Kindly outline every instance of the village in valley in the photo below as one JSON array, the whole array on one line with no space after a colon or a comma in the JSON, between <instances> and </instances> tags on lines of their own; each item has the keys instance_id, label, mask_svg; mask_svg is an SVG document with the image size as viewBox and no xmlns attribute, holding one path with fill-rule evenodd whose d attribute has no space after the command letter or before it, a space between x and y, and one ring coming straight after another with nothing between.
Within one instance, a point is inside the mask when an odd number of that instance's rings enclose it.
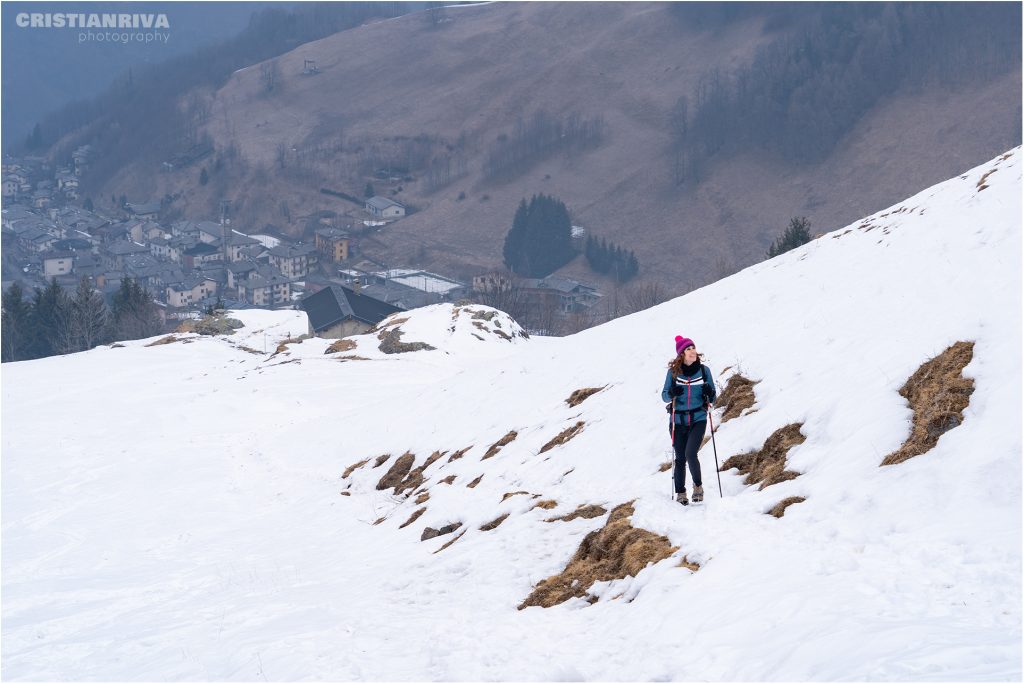
<instances>
[{"instance_id":1,"label":"village in valley","mask_svg":"<svg viewBox=\"0 0 1024 684\"><path fill-rule=\"evenodd\" d=\"M360 250L360 238L403 218L407 207L387 197L366 197L360 212L319 217L311 234L298 241L275 226L240 226L232 223L229 202L223 202L220 216L193 219L161 220L169 198L112 198L101 210L79 195L79 183L94 157L92 146L84 145L73 151L71 164L57 168L45 156L4 157L2 227L3 291L16 282L27 295L55 281L70 294L85 281L109 303L127 278L133 280L152 296L165 330L172 330L185 320L196 319L215 309L302 309L309 315L309 334L332 338L364 332L392 313L433 304L469 299L502 308L519 317L529 332L543 334L569 333L597 322L596 306L603 296L595 287L563 277L519 278L507 270L482 272L466 282L441 274L379 262ZM583 230L574 226L574 240L583 237Z\"/></svg>"}]
</instances>

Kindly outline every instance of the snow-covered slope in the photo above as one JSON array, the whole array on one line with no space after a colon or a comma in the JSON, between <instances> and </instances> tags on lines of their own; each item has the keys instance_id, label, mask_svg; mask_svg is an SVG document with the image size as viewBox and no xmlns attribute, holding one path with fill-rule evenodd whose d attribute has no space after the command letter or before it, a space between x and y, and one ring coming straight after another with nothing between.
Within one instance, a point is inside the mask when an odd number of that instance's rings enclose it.
<instances>
[{"instance_id":1,"label":"snow-covered slope","mask_svg":"<svg viewBox=\"0 0 1024 684\"><path fill-rule=\"evenodd\" d=\"M510 333L513 322L482 307L431 306L355 341L355 348L328 353L329 339L276 345L305 331L302 313L238 312L246 327L228 338L181 335L175 343L147 346L152 340L3 367L3 675L4 679L290 680L695 680L991 680L1021 678L1021 159L1020 148L878 214L679 299L565 339L525 338ZM694 338L721 386L737 371L755 381L756 405L716 432L717 461L758 448L779 428L797 422L807 440L791 449L785 466L800 476L762 489L746 485L736 469L723 472L719 499L712 444L701 450L707 500L685 509L670 500L668 431L660 391L676 333ZM562 571L587 533L602 527L609 516L549 522L588 503L610 509L633 501L632 525L668 537L676 552L634 576L593 585L590 602L579 597L550 608L517 608L539 581ZM961 424L941 436L933 450L896 466L879 466L909 435L912 412L898 390L921 364L960 340L974 342L974 358L963 372L976 383ZM411 490L376 489L385 473L407 452L420 467L441 451ZM424 342L434 348L385 354L380 346L396 326L402 343ZM764 512L792 495L806 498L777 519ZM578 435L542 452L555 436L583 421ZM456 532L421 541L424 530L457 523ZM565 401L581 388L603 388L574 407ZM514 430L514 438L485 460L487 449ZM496 529L478 529L508 513Z\"/></svg>"}]
</instances>

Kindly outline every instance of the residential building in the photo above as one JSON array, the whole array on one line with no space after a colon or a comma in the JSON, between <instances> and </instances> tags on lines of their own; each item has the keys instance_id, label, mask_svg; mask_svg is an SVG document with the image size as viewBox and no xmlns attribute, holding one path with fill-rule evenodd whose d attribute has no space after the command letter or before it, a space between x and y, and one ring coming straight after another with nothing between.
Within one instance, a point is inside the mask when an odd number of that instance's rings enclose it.
<instances>
[{"instance_id":1,"label":"residential building","mask_svg":"<svg viewBox=\"0 0 1024 684\"><path fill-rule=\"evenodd\" d=\"M285 276L272 276L266 277L258 276L238 283L238 298L253 305L270 307L290 303L290 282Z\"/></svg>"},{"instance_id":2,"label":"residential building","mask_svg":"<svg viewBox=\"0 0 1024 684\"><path fill-rule=\"evenodd\" d=\"M47 278L69 274L73 272L74 266L75 254L70 251L49 251L41 254L43 276Z\"/></svg>"},{"instance_id":3,"label":"residential building","mask_svg":"<svg viewBox=\"0 0 1024 684\"><path fill-rule=\"evenodd\" d=\"M315 231L315 243L316 249L326 256L330 261L338 262L347 260L349 258L351 238L347 232L336 228L326 228Z\"/></svg>"},{"instance_id":4,"label":"residential building","mask_svg":"<svg viewBox=\"0 0 1024 684\"><path fill-rule=\"evenodd\" d=\"M366 201L365 206L366 211L374 216L387 219L392 219L404 217L407 211L404 206L387 198L378 196L374 196Z\"/></svg>"},{"instance_id":5,"label":"residential building","mask_svg":"<svg viewBox=\"0 0 1024 684\"><path fill-rule=\"evenodd\" d=\"M306 275L318 262L317 250L315 245L304 244L290 245L281 244L269 250L269 264L280 270L282 274L289 278L300 278Z\"/></svg>"},{"instance_id":6,"label":"residential building","mask_svg":"<svg viewBox=\"0 0 1024 684\"><path fill-rule=\"evenodd\" d=\"M358 291L339 285L331 285L304 298L300 303L300 307L307 313L309 324L309 333L326 338L340 338L364 333L389 315L404 310Z\"/></svg>"}]
</instances>

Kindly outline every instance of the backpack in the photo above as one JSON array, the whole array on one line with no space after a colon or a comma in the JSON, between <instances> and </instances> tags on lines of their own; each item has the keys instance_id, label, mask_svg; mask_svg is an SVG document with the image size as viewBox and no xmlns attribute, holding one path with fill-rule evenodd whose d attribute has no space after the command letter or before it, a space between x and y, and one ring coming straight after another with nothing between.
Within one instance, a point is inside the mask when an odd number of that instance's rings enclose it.
<instances>
[{"instance_id":1,"label":"backpack","mask_svg":"<svg viewBox=\"0 0 1024 684\"><path fill-rule=\"evenodd\" d=\"M701 371L704 382L708 384L712 384L709 371L706 364L701 363ZM665 406L666 413L672 414L673 410L673 401L669 401Z\"/></svg>"}]
</instances>

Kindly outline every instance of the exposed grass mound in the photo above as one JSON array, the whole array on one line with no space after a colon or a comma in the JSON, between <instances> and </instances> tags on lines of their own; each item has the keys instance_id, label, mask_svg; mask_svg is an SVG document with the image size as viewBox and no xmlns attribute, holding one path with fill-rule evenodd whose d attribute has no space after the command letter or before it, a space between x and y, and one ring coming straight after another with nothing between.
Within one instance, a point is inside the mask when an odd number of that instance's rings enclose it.
<instances>
[{"instance_id":1,"label":"exposed grass mound","mask_svg":"<svg viewBox=\"0 0 1024 684\"><path fill-rule=\"evenodd\" d=\"M558 506L557 501L553 500L542 500L533 506L533 508L540 508L545 510L549 510Z\"/></svg>"},{"instance_id":2,"label":"exposed grass mound","mask_svg":"<svg viewBox=\"0 0 1024 684\"><path fill-rule=\"evenodd\" d=\"M602 516L607 513L607 509L600 506L591 504L592 505L581 505L573 512L562 516L548 519L544 522L572 521L578 518L591 519Z\"/></svg>"},{"instance_id":3,"label":"exposed grass mound","mask_svg":"<svg viewBox=\"0 0 1024 684\"><path fill-rule=\"evenodd\" d=\"M494 456L500 451L502 447L510 443L517 437L518 433L515 431L511 431L495 443L490 446L481 459L481 460L485 460Z\"/></svg>"},{"instance_id":4,"label":"exposed grass mound","mask_svg":"<svg viewBox=\"0 0 1024 684\"><path fill-rule=\"evenodd\" d=\"M460 459L472 448L472 444L471 446L457 451L450 456L447 462L449 463L456 460Z\"/></svg>"},{"instance_id":5,"label":"exposed grass mound","mask_svg":"<svg viewBox=\"0 0 1024 684\"><path fill-rule=\"evenodd\" d=\"M576 424L564 430L546 444L540 449L540 453L544 453L556 446L562 445L578 434L583 428L585 424L584 421L578 421Z\"/></svg>"},{"instance_id":6,"label":"exposed grass mound","mask_svg":"<svg viewBox=\"0 0 1024 684\"><path fill-rule=\"evenodd\" d=\"M513 496L520 495L529 495L529 492L521 490L514 492L509 492L504 494L501 501L503 502L509 498Z\"/></svg>"},{"instance_id":7,"label":"exposed grass mound","mask_svg":"<svg viewBox=\"0 0 1024 684\"><path fill-rule=\"evenodd\" d=\"M380 466L390 458L390 454L386 454L378 457L375 462L373 468L376 468Z\"/></svg>"},{"instance_id":8,"label":"exposed grass mound","mask_svg":"<svg viewBox=\"0 0 1024 684\"><path fill-rule=\"evenodd\" d=\"M566 401L567 405L570 407L575 407L594 394L605 388L603 387L596 388L582 388L574 391Z\"/></svg>"},{"instance_id":9,"label":"exposed grass mound","mask_svg":"<svg viewBox=\"0 0 1024 684\"><path fill-rule=\"evenodd\" d=\"M404 491L409 490L414 490L420 486L424 480L424 471L431 465L443 456L444 452L439 452L435 451L426 461L423 465L411 470L408 474L396 488L396 494L400 494Z\"/></svg>"},{"instance_id":10,"label":"exposed grass mound","mask_svg":"<svg viewBox=\"0 0 1024 684\"><path fill-rule=\"evenodd\" d=\"M665 472L671 469L674 463L670 460L670 461L662 463L659 467L659 472Z\"/></svg>"},{"instance_id":11,"label":"exposed grass mound","mask_svg":"<svg viewBox=\"0 0 1024 684\"><path fill-rule=\"evenodd\" d=\"M444 478L439 481L439 484L452 484L456 478L456 475L453 474L448 476Z\"/></svg>"},{"instance_id":12,"label":"exposed grass mound","mask_svg":"<svg viewBox=\"0 0 1024 684\"><path fill-rule=\"evenodd\" d=\"M386 354L395 354L426 350L433 350L436 348L423 342L404 343L401 340L402 331L396 328L386 332L382 332L379 338L381 341L379 345L380 351Z\"/></svg>"},{"instance_id":13,"label":"exposed grass mound","mask_svg":"<svg viewBox=\"0 0 1024 684\"><path fill-rule=\"evenodd\" d=\"M722 472L736 467L743 474L747 475L744 484L751 485L760 482L762 491L767 486L796 478L800 473L785 470L786 455L791 448L804 442L807 438L799 431L803 424L793 423L777 430L768 439L760 450L733 456L726 460L721 467Z\"/></svg>"},{"instance_id":14,"label":"exposed grass mound","mask_svg":"<svg viewBox=\"0 0 1024 684\"><path fill-rule=\"evenodd\" d=\"M505 513L494 520L481 526L479 529L482 531L489 531L494 529L499 526L503 521L509 517L510 513Z\"/></svg>"},{"instance_id":15,"label":"exposed grass mound","mask_svg":"<svg viewBox=\"0 0 1024 684\"><path fill-rule=\"evenodd\" d=\"M145 345L145 347L151 347L164 345L178 342L181 340L173 335L168 335L148 344Z\"/></svg>"},{"instance_id":16,"label":"exposed grass mound","mask_svg":"<svg viewBox=\"0 0 1024 684\"><path fill-rule=\"evenodd\" d=\"M175 331L178 332L192 332L204 335L230 335L234 333L234 330L244 327L243 323L236 319L228 317L223 314L216 314L213 316L205 316L201 319L197 320L187 320L182 322Z\"/></svg>"},{"instance_id":17,"label":"exposed grass mound","mask_svg":"<svg viewBox=\"0 0 1024 684\"><path fill-rule=\"evenodd\" d=\"M427 508L423 507L417 510L403 523L399 527L400 529L408 526L411 524L426 512Z\"/></svg>"},{"instance_id":18,"label":"exposed grass mound","mask_svg":"<svg viewBox=\"0 0 1024 684\"><path fill-rule=\"evenodd\" d=\"M354 341L349 339L339 339L333 343L325 350L324 354L330 354L350 351L356 348L358 344Z\"/></svg>"},{"instance_id":19,"label":"exposed grass mound","mask_svg":"<svg viewBox=\"0 0 1024 684\"><path fill-rule=\"evenodd\" d=\"M343 479L347 478L351 475L353 471L363 466L370 461L368 458L353 464L347 467L342 476Z\"/></svg>"},{"instance_id":20,"label":"exposed grass mound","mask_svg":"<svg viewBox=\"0 0 1024 684\"><path fill-rule=\"evenodd\" d=\"M376 490L381 490L400 487L402 483L408 475L411 469L415 458L412 453L407 452L398 459L381 479L376 486Z\"/></svg>"},{"instance_id":21,"label":"exposed grass mound","mask_svg":"<svg viewBox=\"0 0 1024 684\"><path fill-rule=\"evenodd\" d=\"M805 497L793 496L795 497L788 497L779 502L771 509L767 513L775 518L779 518L783 517L785 510L791 505L805 501Z\"/></svg>"},{"instance_id":22,"label":"exposed grass mound","mask_svg":"<svg viewBox=\"0 0 1024 684\"><path fill-rule=\"evenodd\" d=\"M429 492L423 492L416 498L414 503L419 504L424 503L429 500L430 496Z\"/></svg>"},{"instance_id":23,"label":"exposed grass mound","mask_svg":"<svg viewBox=\"0 0 1024 684\"><path fill-rule=\"evenodd\" d=\"M755 402L755 395L753 389L756 382L750 380L737 373L730 377L725 388L718 397L717 404L725 409L720 422L724 422L740 415L744 410L752 407Z\"/></svg>"},{"instance_id":24,"label":"exposed grass mound","mask_svg":"<svg viewBox=\"0 0 1024 684\"><path fill-rule=\"evenodd\" d=\"M482 480L484 476L482 473L480 476L479 476L467 485L467 488L475 488Z\"/></svg>"},{"instance_id":25,"label":"exposed grass mound","mask_svg":"<svg viewBox=\"0 0 1024 684\"><path fill-rule=\"evenodd\" d=\"M541 581L524 601L518 606L519 610L531 606L551 607L572 598L585 596L594 582L614 580L636 575L651 563L656 563L668 557L677 550L666 537L645 530L632 527L629 519L634 511L632 504L627 502L613 509L605 526L587 535L565 569L560 573Z\"/></svg>"},{"instance_id":26,"label":"exposed grass mound","mask_svg":"<svg viewBox=\"0 0 1024 684\"><path fill-rule=\"evenodd\" d=\"M967 406L975 385L973 379L962 377L962 371L973 358L974 343L961 341L954 344L937 356L921 365L898 392L907 399L913 411L911 434L899 449L885 457L881 465L897 464L933 449L942 434L960 425L963 419L963 411Z\"/></svg>"}]
</instances>

